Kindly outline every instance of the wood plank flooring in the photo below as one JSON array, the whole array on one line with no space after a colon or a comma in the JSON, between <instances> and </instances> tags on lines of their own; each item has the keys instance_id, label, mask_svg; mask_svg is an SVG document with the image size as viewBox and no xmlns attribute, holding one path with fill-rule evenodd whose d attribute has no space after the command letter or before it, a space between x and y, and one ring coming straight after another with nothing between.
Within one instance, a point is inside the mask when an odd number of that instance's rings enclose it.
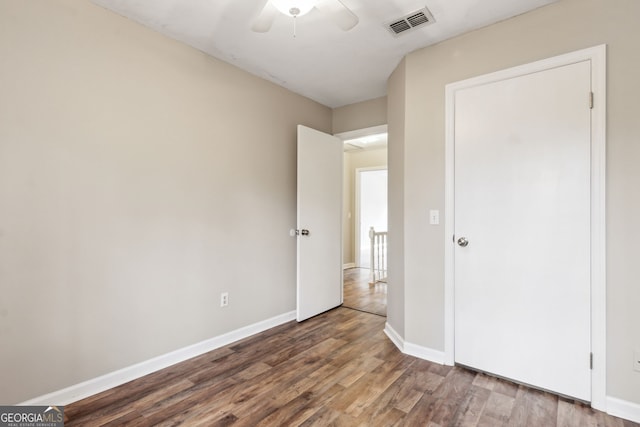
<instances>
[{"instance_id":1,"label":"wood plank flooring","mask_svg":"<svg viewBox=\"0 0 640 427\"><path fill-rule=\"evenodd\" d=\"M369 270L361 268L352 268L344 270L343 276L344 280L343 306L375 314L382 316L386 316L387 299L387 284L380 282L373 285L369 285Z\"/></svg>"},{"instance_id":2,"label":"wood plank flooring","mask_svg":"<svg viewBox=\"0 0 640 427\"><path fill-rule=\"evenodd\" d=\"M512 426L569 427L574 426L630 427L639 425L612 417L582 405L539 391L457 367L443 366L401 354L383 333L385 317L341 307L301 323L290 322L228 346L221 348L64 407L67 426L326 426Z\"/></svg>"}]
</instances>

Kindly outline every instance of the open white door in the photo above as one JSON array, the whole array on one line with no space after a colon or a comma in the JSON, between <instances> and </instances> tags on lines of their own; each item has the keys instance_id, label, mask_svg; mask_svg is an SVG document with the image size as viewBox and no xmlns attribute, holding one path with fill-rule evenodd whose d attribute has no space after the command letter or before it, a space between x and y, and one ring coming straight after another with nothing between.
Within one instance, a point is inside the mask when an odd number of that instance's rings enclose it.
<instances>
[{"instance_id":1,"label":"open white door","mask_svg":"<svg viewBox=\"0 0 640 427\"><path fill-rule=\"evenodd\" d=\"M299 234L297 244L297 320L302 321L338 306L342 303L342 231L341 227L343 150L342 142L336 137L299 125L297 132L298 141L297 180L297 222Z\"/></svg>"}]
</instances>

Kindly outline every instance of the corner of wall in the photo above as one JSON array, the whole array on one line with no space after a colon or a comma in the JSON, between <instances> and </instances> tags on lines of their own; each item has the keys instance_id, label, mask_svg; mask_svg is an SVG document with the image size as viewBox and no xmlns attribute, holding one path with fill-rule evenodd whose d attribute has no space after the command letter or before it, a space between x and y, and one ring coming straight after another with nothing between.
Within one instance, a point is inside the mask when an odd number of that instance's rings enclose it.
<instances>
[{"instance_id":1,"label":"corner of wall","mask_svg":"<svg viewBox=\"0 0 640 427\"><path fill-rule=\"evenodd\" d=\"M389 244L388 267L388 305L387 309L388 323L401 338L405 336L405 301L404 278L404 205L405 184L404 179L404 161L406 93L406 59L403 59L388 79L387 93L388 153L388 218Z\"/></svg>"}]
</instances>

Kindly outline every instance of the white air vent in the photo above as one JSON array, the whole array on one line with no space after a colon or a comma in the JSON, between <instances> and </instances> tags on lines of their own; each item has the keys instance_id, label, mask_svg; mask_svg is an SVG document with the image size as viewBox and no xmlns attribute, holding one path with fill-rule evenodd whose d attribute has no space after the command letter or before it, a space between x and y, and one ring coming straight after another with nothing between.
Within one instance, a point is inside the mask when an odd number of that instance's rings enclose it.
<instances>
[{"instance_id":1,"label":"white air vent","mask_svg":"<svg viewBox=\"0 0 640 427\"><path fill-rule=\"evenodd\" d=\"M392 21L386 24L387 27L395 37L397 36L418 27L434 23L435 21L429 10L426 7L411 13L401 18Z\"/></svg>"}]
</instances>

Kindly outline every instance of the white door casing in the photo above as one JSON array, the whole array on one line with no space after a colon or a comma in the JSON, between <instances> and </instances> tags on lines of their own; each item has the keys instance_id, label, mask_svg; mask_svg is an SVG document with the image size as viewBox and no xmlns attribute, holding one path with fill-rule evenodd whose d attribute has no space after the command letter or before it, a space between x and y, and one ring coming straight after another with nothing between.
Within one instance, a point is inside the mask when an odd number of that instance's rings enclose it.
<instances>
[{"instance_id":1,"label":"white door casing","mask_svg":"<svg viewBox=\"0 0 640 427\"><path fill-rule=\"evenodd\" d=\"M297 194L297 221L299 234L297 238L297 320L302 321L338 306L342 303L342 199L343 149L341 140L335 137L304 126L299 125L297 129L298 147Z\"/></svg>"},{"instance_id":2,"label":"white door casing","mask_svg":"<svg viewBox=\"0 0 640 427\"><path fill-rule=\"evenodd\" d=\"M605 406L605 390L604 161L604 69L605 47L601 46L453 84L447 86L447 193L445 227L447 237L445 300L445 357L448 364L457 362L592 402L596 408ZM540 131L549 125L556 129L557 139L542 138ZM563 117L563 99L581 110ZM454 235L468 237L469 245L463 249L452 241ZM556 91L543 91L542 81L561 83ZM595 94L594 109L588 108L589 90ZM582 190L575 192L568 185L582 180ZM570 122L584 130L576 133L565 126ZM594 352L594 370L589 370L589 352ZM582 140L582 148L560 142ZM482 134L493 124L497 125L493 134ZM472 144L491 144L491 149L483 149ZM464 185L475 189L471 194L464 194ZM553 375L554 367L568 375ZM495 328L494 334L487 334L485 328ZM512 222L511 217L522 218L523 222ZM535 120L544 116L547 124ZM567 303L572 313L565 312Z\"/></svg>"},{"instance_id":3,"label":"white door casing","mask_svg":"<svg viewBox=\"0 0 640 427\"><path fill-rule=\"evenodd\" d=\"M387 166L360 168L356 169L355 200L356 209L355 242L356 266L362 268L370 268L370 246L369 229L372 225L376 231L387 231Z\"/></svg>"}]
</instances>

